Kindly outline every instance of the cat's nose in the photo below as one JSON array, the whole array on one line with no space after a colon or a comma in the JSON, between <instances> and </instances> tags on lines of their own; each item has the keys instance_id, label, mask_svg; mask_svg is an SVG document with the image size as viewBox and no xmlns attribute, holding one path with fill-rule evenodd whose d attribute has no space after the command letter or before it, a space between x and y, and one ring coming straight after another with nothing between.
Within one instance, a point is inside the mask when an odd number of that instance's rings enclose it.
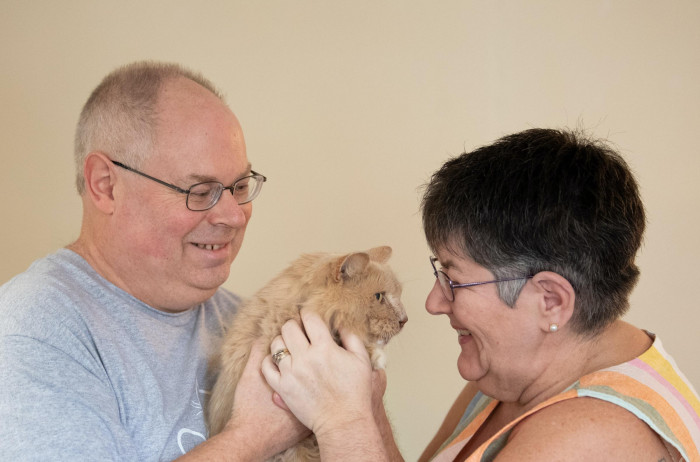
<instances>
[{"instance_id":1,"label":"cat's nose","mask_svg":"<svg viewBox=\"0 0 700 462\"><path fill-rule=\"evenodd\" d=\"M400 330L405 325L408 319L407 316L402 317L404 318L399 319Z\"/></svg>"}]
</instances>

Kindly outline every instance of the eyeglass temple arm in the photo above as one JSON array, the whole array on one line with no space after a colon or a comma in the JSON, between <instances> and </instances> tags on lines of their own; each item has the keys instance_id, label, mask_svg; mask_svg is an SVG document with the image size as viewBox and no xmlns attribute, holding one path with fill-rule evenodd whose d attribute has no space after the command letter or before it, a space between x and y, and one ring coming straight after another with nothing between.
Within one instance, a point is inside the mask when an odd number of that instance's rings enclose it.
<instances>
[{"instance_id":1,"label":"eyeglass temple arm","mask_svg":"<svg viewBox=\"0 0 700 462\"><path fill-rule=\"evenodd\" d=\"M170 184L144 173L134 169L122 163L117 161L111 160L113 164L149 179L169 188L181 193L185 194L189 194L190 191L182 189L174 185Z\"/></svg>"}]
</instances>

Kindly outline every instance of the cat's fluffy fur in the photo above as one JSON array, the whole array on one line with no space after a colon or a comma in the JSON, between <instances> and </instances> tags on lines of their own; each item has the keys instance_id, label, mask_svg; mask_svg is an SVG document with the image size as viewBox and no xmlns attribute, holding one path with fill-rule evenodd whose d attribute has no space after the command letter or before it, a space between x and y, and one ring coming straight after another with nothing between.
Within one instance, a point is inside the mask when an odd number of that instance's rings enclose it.
<instances>
[{"instance_id":1,"label":"cat's fluffy fur","mask_svg":"<svg viewBox=\"0 0 700 462\"><path fill-rule=\"evenodd\" d=\"M345 255L321 253L303 255L295 261L241 306L225 336L219 355L211 365L218 371L218 377L207 405L206 416L211 436L220 432L230 418L236 385L247 361L252 344L261 337L269 344L280 332L281 327L288 319L299 319L299 308L311 309L320 314L336 336L339 325L355 333L365 342L375 368L384 368L383 348L390 338L399 332L408 317L400 300L401 286L386 262L392 253L391 247L384 246ZM301 461L318 460L318 448L313 435L296 446L276 456L275 461Z\"/></svg>"}]
</instances>

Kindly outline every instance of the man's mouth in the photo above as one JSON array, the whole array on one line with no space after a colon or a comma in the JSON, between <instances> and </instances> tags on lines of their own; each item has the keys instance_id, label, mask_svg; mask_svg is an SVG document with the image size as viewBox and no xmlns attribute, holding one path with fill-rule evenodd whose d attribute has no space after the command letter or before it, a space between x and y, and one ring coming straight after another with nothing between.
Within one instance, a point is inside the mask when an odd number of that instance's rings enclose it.
<instances>
[{"instance_id":1,"label":"man's mouth","mask_svg":"<svg viewBox=\"0 0 700 462\"><path fill-rule=\"evenodd\" d=\"M222 248L226 245L224 244L204 244L194 243L195 246L201 249L206 250L214 251Z\"/></svg>"}]
</instances>

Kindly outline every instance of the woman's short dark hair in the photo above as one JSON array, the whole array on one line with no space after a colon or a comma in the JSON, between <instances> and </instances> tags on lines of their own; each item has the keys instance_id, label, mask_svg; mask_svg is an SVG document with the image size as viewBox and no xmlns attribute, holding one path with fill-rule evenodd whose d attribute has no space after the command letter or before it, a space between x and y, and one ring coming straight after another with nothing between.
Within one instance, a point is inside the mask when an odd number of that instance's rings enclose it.
<instances>
[{"instance_id":1,"label":"woman's short dark hair","mask_svg":"<svg viewBox=\"0 0 700 462\"><path fill-rule=\"evenodd\" d=\"M498 278L533 275L541 271L553 271L566 278L573 286L576 296L572 325L578 333L593 334L624 314L629 305L628 297L640 274L634 260L642 241L645 224L645 213L636 182L628 166L619 154L602 141L590 139L580 132L548 129L531 129L504 137L489 145L451 159L435 172L425 190L422 202L423 226L429 246L434 252L443 249L454 254L467 256L488 269ZM510 306L514 305L525 281L498 283L500 297Z\"/></svg>"}]
</instances>

